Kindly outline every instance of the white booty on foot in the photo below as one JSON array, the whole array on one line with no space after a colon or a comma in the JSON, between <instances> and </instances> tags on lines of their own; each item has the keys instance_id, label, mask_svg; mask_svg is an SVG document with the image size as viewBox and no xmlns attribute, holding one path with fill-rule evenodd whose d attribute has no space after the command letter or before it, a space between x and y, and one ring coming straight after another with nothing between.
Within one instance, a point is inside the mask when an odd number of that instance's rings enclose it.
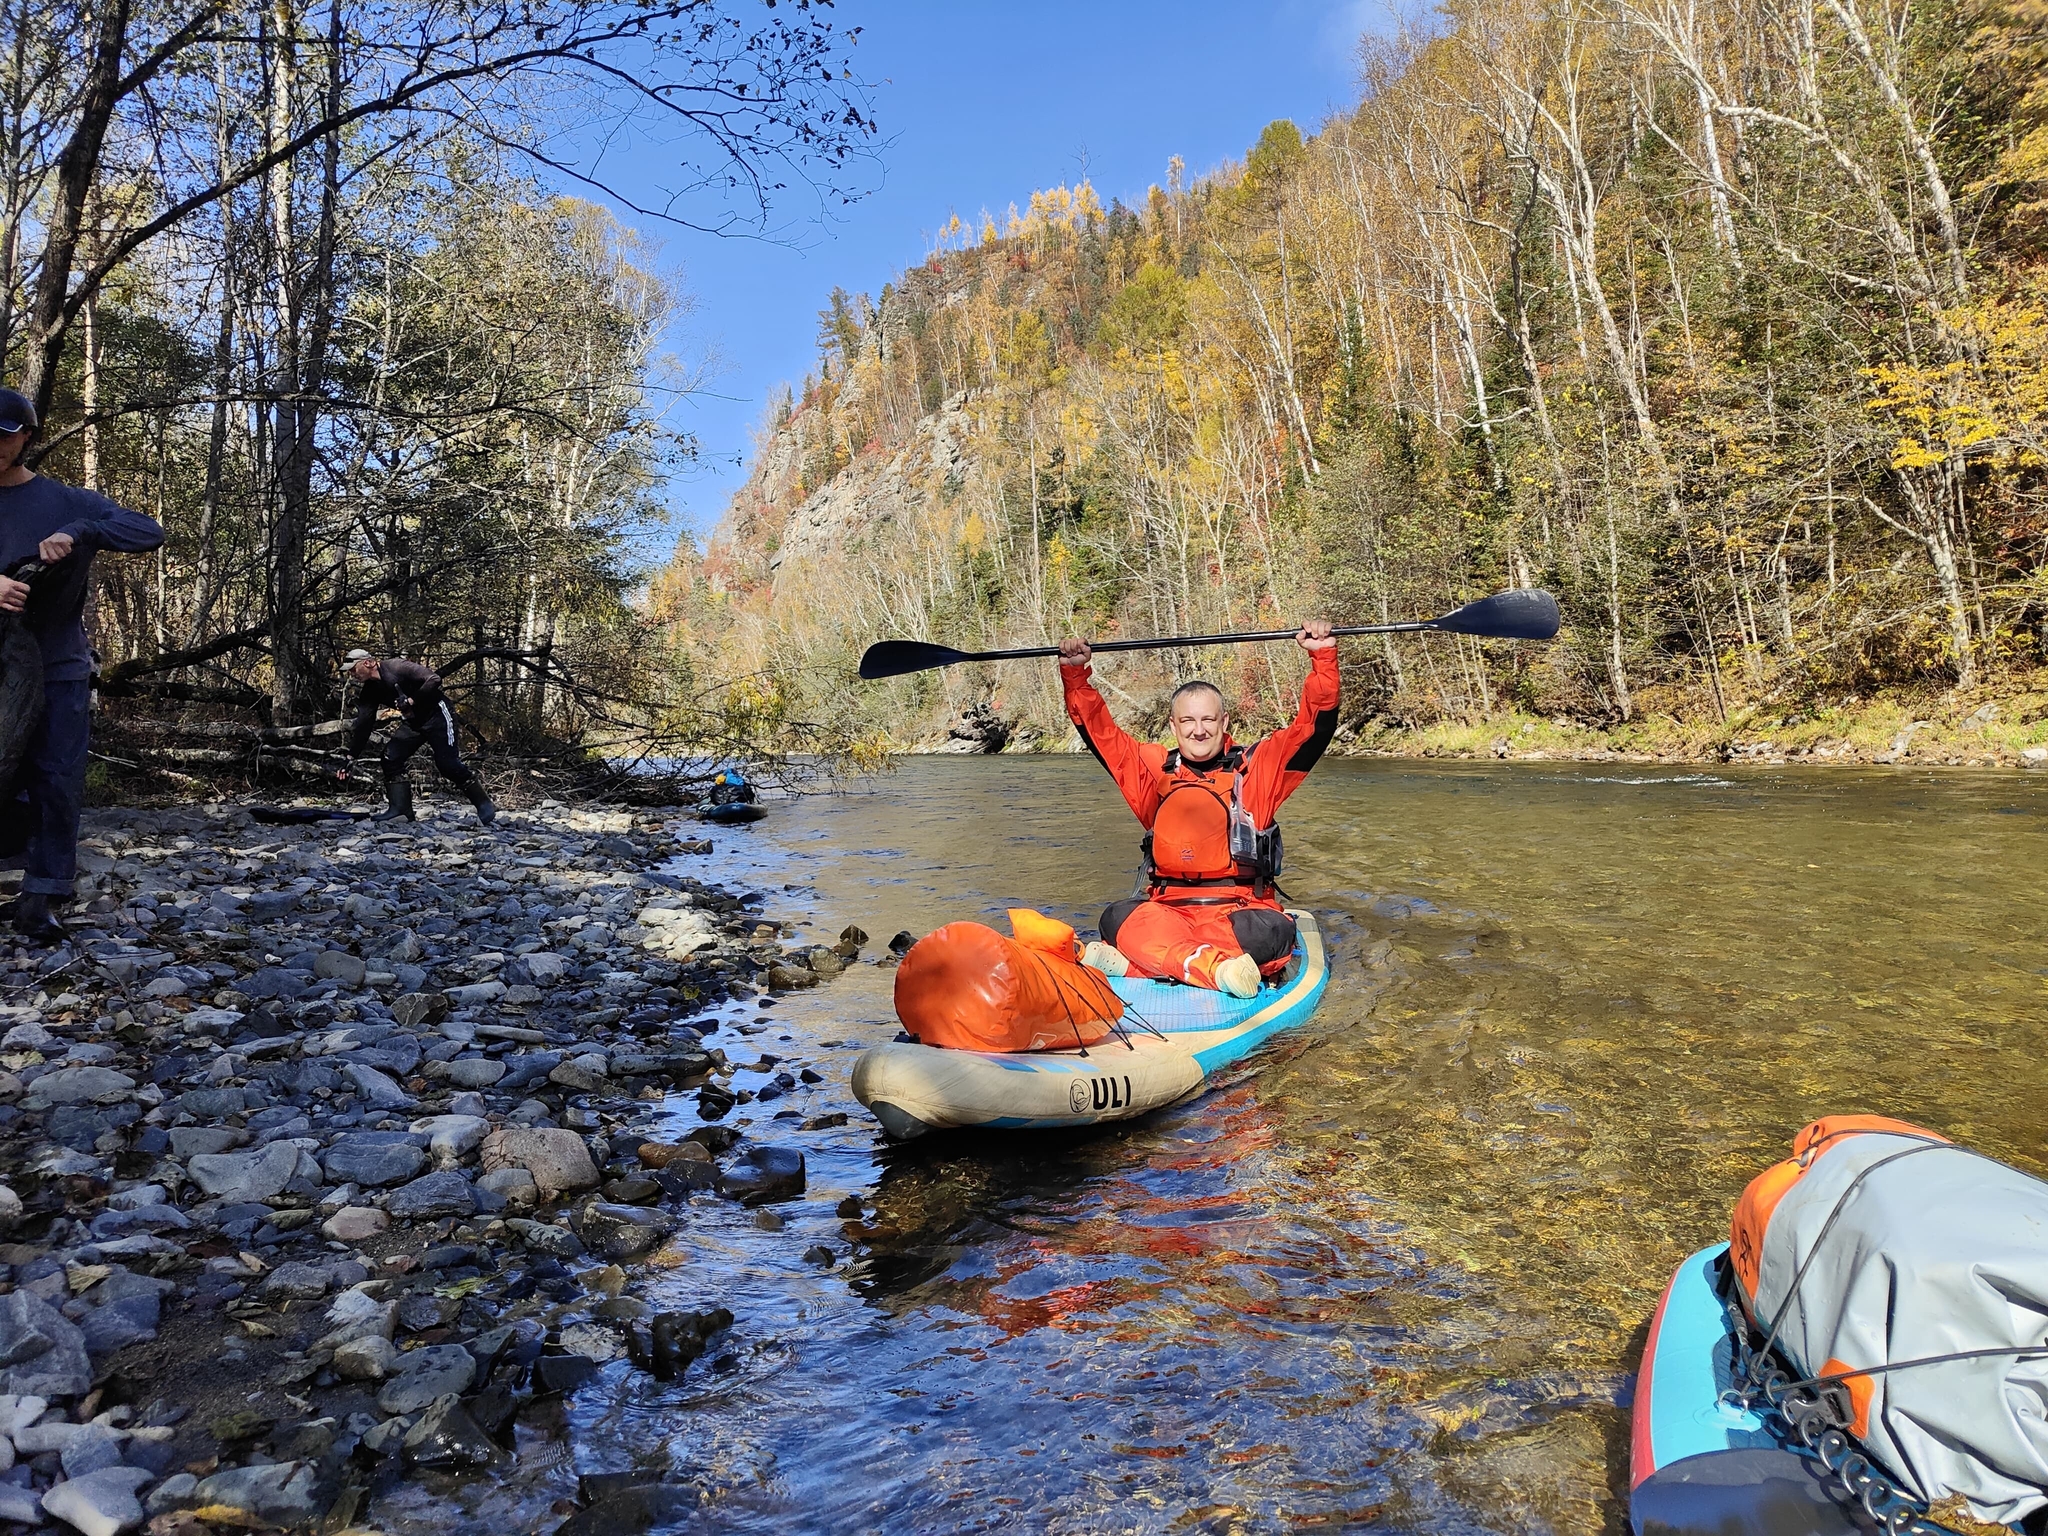
<instances>
[{"instance_id":1,"label":"white booty on foot","mask_svg":"<svg viewBox=\"0 0 2048 1536\"><path fill-rule=\"evenodd\" d=\"M1214 973L1219 989L1235 997L1247 999L1256 995L1261 985L1261 977L1258 965L1249 955L1240 954L1218 964Z\"/></svg>"},{"instance_id":2,"label":"white booty on foot","mask_svg":"<svg viewBox=\"0 0 2048 1536\"><path fill-rule=\"evenodd\" d=\"M1090 941L1086 946L1081 957L1081 962L1109 976L1120 977L1128 973L1128 962L1125 956L1113 946L1099 941Z\"/></svg>"}]
</instances>

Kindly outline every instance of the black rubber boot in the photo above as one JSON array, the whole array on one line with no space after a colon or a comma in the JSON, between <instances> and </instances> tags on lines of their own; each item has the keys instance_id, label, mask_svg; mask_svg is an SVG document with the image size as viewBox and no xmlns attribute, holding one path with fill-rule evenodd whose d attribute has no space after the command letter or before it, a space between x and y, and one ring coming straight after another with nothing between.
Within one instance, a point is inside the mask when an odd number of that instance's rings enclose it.
<instances>
[{"instance_id":1,"label":"black rubber boot","mask_svg":"<svg viewBox=\"0 0 2048 1536\"><path fill-rule=\"evenodd\" d=\"M69 937L68 931L51 917L49 896L38 892L25 892L14 903L13 924L17 931L25 937L39 944L53 945L65 942Z\"/></svg>"},{"instance_id":2,"label":"black rubber boot","mask_svg":"<svg viewBox=\"0 0 2048 1536\"><path fill-rule=\"evenodd\" d=\"M401 775L386 781L387 809L370 816L369 821L380 822L399 820L413 821L415 817L409 779Z\"/></svg>"},{"instance_id":3,"label":"black rubber boot","mask_svg":"<svg viewBox=\"0 0 2048 1536\"><path fill-rule=\"evenodd\" d=\"M464 788L465 793L476 809L480 823L486 826L492 825L497 817L497 809L488 794L480 778L472 778Z\"/></svg>"}]
</instances>

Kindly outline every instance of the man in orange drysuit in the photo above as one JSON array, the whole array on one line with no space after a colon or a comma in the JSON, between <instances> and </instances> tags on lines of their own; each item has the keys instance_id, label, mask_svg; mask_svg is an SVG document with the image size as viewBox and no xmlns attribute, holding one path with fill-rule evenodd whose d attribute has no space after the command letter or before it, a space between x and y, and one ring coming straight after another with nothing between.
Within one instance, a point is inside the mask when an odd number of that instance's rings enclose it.
<instances>
[{"instance_id":1,"label":"man in orange drysuit","mask_svg":"<svg viewBox=\"0 0 2048 1536\"><path fill-rule=\"evenodd\" d=\"M1109 973L1171 978L1249 998L1258 990L1263 970L1279 968L1294 947L1294 926L1273 896L1272 873L1245 855L1250 832L1272 828L1278 809L1321 757L1336 728L1339 687L1336 644L1327 621L1304 624L1295 641L1312 660L1299 711L1290 725L1246 749L1231 740L1222 693L1208 682L1185 683L1172 697L1169 720L1177 745L1174 750L1132 738L1116 724L1090 678L1091 647L1071 638L1060 645L1062 683L1068 715L1150 834L1149 896L1113 903L1101 918L1102 943L1090 945L1084 959ZM1238 854L1231 849L1234 807L1240 830Z\"/></svg>"}]
</instances>

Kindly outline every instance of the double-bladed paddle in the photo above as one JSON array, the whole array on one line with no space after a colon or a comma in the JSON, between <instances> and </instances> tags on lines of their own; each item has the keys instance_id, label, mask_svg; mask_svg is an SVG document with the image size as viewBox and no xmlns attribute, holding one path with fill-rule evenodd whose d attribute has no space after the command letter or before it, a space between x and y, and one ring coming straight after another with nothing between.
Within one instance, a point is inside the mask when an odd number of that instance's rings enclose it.
<instances>
[{"instance_id":1,"label":"double-bladed paddle","mask_svg":"<svg viewBox=\"0 0 2048 1536\"><path fill-rule=\"evenodd\" d=\"M1333 637L1418 632L1443 632L1504 639L1549 640L1557 634L1562 620L1555 597L1541 589L1515 589L1477 600L1434 619L1332 628ZM858 675L865 680L875 680L963 663L1058 656L1058 647L1037 647L970 653L926 642L890 640L871 645L862 656ZM1297 629L1195 636L1091 642L1092 651L1130 651L1278 641L1295 638Z\"/></svg>"}]
</instances>

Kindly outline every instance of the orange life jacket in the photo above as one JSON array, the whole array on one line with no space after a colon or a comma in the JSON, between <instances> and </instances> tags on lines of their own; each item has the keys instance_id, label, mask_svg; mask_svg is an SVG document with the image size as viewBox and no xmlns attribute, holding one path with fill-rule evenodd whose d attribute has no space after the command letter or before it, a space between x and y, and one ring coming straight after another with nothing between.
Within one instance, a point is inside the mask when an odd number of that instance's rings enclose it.
<instances>
[{"instance_id":1,"label":"orange life jacket","mask_svg":"<svg viewBox=\"0 0 2048 1536\"><path fill-rule=\"evenodd\" d=\"M1281 871L1282 848L1278 824L1259 829L1242 806L1242 785L1248 753L1234 747L1200 768L1183 762L1177 749L1168 753L1161 766L1158 786L1159 804L1149 833L1143 842L1148 886L1155 897L1192 902L1205 900L1187 891L1213 887L1212 900L1235 900L1246 894L1265 900Z\"/></svg>"}]
</instances>

